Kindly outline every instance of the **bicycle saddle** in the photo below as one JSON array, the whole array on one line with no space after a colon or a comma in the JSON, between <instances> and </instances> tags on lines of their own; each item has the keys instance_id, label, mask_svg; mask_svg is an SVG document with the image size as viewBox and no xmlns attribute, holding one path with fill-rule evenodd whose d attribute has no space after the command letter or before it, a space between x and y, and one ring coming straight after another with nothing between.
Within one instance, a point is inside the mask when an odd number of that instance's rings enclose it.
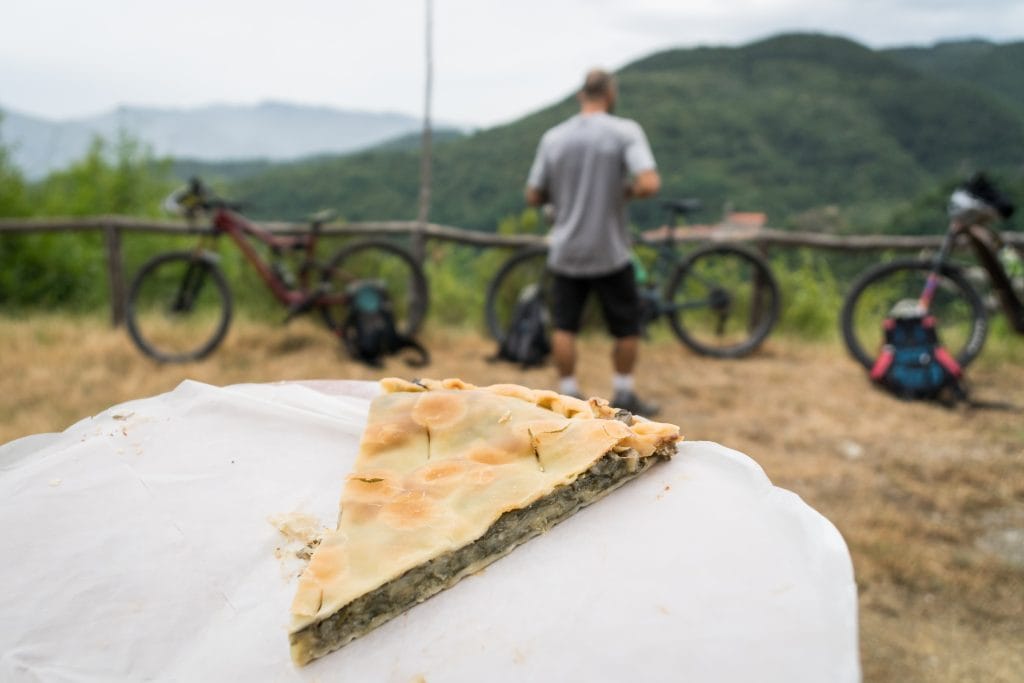
<instances>
[{"instance_id":1,"label":"bicycle saddle","mask_svg":"<svg viewBox=\"0 0 1024 683\"><path fill-rule=\"evenodd\" d=\"M702 204L699 199L691 198L683 199L664 200L661 205L666 209L675 213L684 215L698 211L702 208Z\"/></svg>"},{"instance_id":2,"label":"bicycle saddle","mask_svg":"<svg viewBox=\"0 0 1024 683\"><path fill-rule=\"evenodd\" d=\"M333 220L337 215L335 210L329 208L320 210L307 216L308 222L313 223L321 223L319 224L327 223Z\"/></svg>"}]
</instances>

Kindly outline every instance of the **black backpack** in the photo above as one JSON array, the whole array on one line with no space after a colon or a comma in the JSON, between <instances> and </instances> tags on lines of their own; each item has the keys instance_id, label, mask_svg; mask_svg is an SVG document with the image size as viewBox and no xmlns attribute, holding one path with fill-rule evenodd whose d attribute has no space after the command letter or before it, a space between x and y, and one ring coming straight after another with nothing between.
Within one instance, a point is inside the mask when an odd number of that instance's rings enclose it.
<instances>
[{"instance_id":1,"label":"black backpack","mask_svg":"<svg viewBox=\"0 0 1024 683\"><path fill-rule=\"evenodd\" d=\"M967 181L960 185L962 189L991 206L1004 219L1010 218L1016 210L1014 204L1004 195L1000 191L982 171L972 175Z\"/></svg>"},{"instance_id":2,"label":"black backpack","mask_svg":"<svg viewBox=\"0 0 1024 683\"><path fill-rule=\"evenodd\" d=\"M962 368L939 341L935 326L935 318L920 311L916 302L898 303L884 322L885 341L870 373L871 379L879 385L902 399L966 399L966 392L962 383Z\"/></svg>"},{"instance_id":3,"label":"black backpack","mask_svg":"<svg viewBox=\"0 0 1024 683\"><path fill-rule=\"evenodd\" d=\"M548 314L539 284L532 284L523 289L515 305L507 334L500 344L497 352L490 360L504 360L520 364L524 369L543 364L551 350L551 346L547 336Z\"/></svg>"},{"instance_id":4,"label":"black backpack","mask_svg":"<svg viewBox=\"0 0 1024 683\"><path fill-rule=\"evenodd\" d=\"M354 359L374 367L381 367L383 356L392 355L409 347L418 354L418 358L405 360L410 366L419 367L429 363L429 354L423 346L413 339L398 332L395 324L393 306L387 290L381 281L373 280L356 280L345 289L350 304L349 311L339 333L350 356Z\"/></svg>"}]
</instances>

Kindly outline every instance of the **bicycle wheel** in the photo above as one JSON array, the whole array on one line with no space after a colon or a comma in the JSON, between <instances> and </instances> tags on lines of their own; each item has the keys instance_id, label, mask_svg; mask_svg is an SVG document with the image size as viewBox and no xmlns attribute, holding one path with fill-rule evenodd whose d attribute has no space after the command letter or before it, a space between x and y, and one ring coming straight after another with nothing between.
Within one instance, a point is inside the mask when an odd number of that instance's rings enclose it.
<instances>
[{"instance_id":1,"label":"bicycle wheel","mask_svg":"<svg viewBox=\"0 0 1024 683\"><path fill-rule=\"evenodd\" d=\"M331 259L322 271L322 282L328 285L328 293L320 309L325 322L332 330L340 332L349 313L350 302L345 293L349 285L364 280L374 280L381 284L388 293L392 305L396 328L402 335L411 336L417 332L424 321L429 298L427 281L422 269L409 252L397 244L383 240L367 240L351 243L341 248Z\"/></svg>"},{"instance_id":2,"label":"bicycle wheel","mask_svg":"<svg viewBox=\"0 0 1024 683\"><path fill-rule=\"evenodd\" d=\"M677 267L665 291L666 302L665 307L675 334L685 344L698 353L718 358L737 358L749 354L763 342L777 321L780 308L780 297L778 284L767 263L757 255L739 247L723 245L710 245L697 250Z\"/></svg>"},{"instance_id":3,"label":"bicycle wheel","mask_svg":"<svg viewBox=\"0 0 1024 683\"><path fill-rule=\"evenodd\" d=\"M497 342L502 342L509 331L511 320L516 304L526 289L532 285L540 285L541 295L546 307L550 311L551 301L550 275L546 268L547 249L543 247L529 247L514 254L501 266L488 285L485 301L485 314L488 331Z\"/></svg>"},{"instance_id":4,"label":"bicycle wheel","mask_svg":"<svg viewBox=\"0 0 1024 683\"><path fill-rule=\"evenodd\" d=\"M163 362L184 362L199 359L210 353L224 339L232 314L232 299L224 275L209 256L192 252L169 252L155 257L143 265L133 281L128 295L126 323L131 338L146 355Z\"/></svg>"},{"instance_id":5,"label":"bicycle wheel","mask_svg":"<svg viewBox=\"0 0 1024 683\"><path fill-rule=\"evenodd\" d=\"M903 259L875 266L859 277L844 300L840 318L844 341L851 355L866 368L871 368L884 339L883 322L895 304L902 300L918 300L934 264L929 261ZM929 311L936 319L936 328L940 340L961 366L967 366L977 355L983 346L988 326L984 304L975 290L968 282L959 268L945 263L940 270L941 278Z\"/></svg>"}]
</instances>

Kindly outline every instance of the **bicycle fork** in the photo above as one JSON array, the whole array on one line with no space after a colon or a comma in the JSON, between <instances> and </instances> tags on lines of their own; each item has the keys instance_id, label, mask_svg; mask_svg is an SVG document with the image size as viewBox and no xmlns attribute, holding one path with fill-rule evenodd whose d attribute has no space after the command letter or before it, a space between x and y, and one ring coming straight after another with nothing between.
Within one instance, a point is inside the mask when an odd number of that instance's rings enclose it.
<instances>
[{"instance_id":1,"label":"bicycle fork","mask_svg":"<svg viewBox=\"0 0 1024 683\"><path fill-rule=\"evenodd\" d=\"M186 313L191 311L195 305L199 293L205 280L210 260L209 252L198 249L190 260L176 292L170 310L174 313Z\"/></svg>"},{"instance_id":2,"label":"bicycle fork","mask_svg":"<svg viewBox=\"0 0 1024 683\"><path fill-rule=\"evenodd\" d=\"M925 285L918 301L918 305L922 313L927 314L930 308L941 279L941 270L952 249L955 238L959 231L958 229L952 229L947 231L938 253L933 261L933 265L927 277Z\"/></svg>"}]
</instances>

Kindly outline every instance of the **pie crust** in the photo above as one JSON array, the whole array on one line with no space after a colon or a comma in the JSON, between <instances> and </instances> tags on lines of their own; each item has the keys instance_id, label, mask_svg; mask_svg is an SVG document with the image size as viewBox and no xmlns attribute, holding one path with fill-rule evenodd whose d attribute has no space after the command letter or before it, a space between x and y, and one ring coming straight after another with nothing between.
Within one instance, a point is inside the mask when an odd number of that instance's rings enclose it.
<instances>
[{"instance_id":1,"label":"pie crust","mask_svg":"<svg viewBox=\"0 0 1024 683\"><path fill-rule=\"evenodd\" d=\"M655 460L671 458L680 437L677 426L647 420L615 409L600 399L584 400L507 383L479 388L456 379L407 381L393 378L381 381L382 393L373 400L357 458L342 491L338 528L323 538L301 576L291 610L290 644L293 660L301 665L338 648L483 567L647 469Z\"/></svg>"}]
</instances>

